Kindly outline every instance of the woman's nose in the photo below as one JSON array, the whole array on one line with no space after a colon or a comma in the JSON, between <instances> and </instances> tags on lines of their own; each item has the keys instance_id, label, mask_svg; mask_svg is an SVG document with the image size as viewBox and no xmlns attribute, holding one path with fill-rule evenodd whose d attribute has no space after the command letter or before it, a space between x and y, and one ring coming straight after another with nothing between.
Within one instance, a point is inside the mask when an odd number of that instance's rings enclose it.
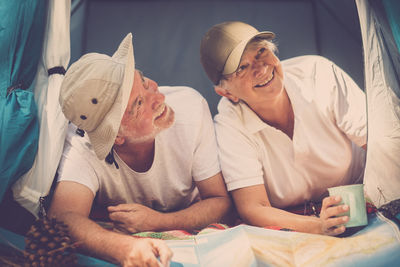
<instances>
[{"instance_id":1,"label":"woman's nose","mask_svg":"<svg viewBox=\"0 0 400 267\"><path fill-rule=\"evenodd\" d=\"M261 61L255 61L253 65L254 76L257 77L262 76L267 72L267 68L268 66L265 62Z\"/></svg>"}]
</instances>

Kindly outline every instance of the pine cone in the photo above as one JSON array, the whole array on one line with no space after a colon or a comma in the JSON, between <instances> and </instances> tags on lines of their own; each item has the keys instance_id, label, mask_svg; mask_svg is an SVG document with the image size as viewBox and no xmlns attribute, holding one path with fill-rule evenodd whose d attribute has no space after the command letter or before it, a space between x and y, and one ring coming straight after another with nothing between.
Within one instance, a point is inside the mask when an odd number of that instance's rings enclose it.
<instances>
[{"instance_id":1,"label":"pine cone","mask_svg":"<svg viewBox=\"0 0 400 267\"><path fill-rule=\"evenodd\" d=\"M76 246L72 243L70 238L68 235L68 230L66 225L62 222L58 221L54 218L49 219L46 215L33 223L25 238L25 266L40 267L52 267L75 266L77 262L75 251Z\"/></svg>"}]
</instances>

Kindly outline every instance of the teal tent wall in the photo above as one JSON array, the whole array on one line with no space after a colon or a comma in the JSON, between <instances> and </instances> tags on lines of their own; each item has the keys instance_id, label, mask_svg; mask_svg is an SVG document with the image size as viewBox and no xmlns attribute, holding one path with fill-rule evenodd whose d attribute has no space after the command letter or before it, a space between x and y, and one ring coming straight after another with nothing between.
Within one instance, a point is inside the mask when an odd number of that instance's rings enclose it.
<instances>
[{"instance_id":1,"label":"teal tent wall","mask_svg":"<svg viewBox=\"0 0 400 267\"><path fill-rule=\"evenodd\" d=\"M32 87L37 68L39 58L41 54L44 30L46 9L46 1L40 0L23 0L18 1L0 1L0 8L0 130L0 201L2 200L4 193L15 180L30 169L36 155L39 130L37 116L37 107L35 103Z\"/></svg>"},{"instance_id":2,"label":"teal tent wall","mask_svg":"<svg viewBox=\"0 0 400 267\"><path fill-rule=\"evenodd\" d=\"M383 0L383 3L387 16L393 36L398 48L398 49L400 53L400 3L399 1L387 0Z\"/></svg>"}]
</instances>

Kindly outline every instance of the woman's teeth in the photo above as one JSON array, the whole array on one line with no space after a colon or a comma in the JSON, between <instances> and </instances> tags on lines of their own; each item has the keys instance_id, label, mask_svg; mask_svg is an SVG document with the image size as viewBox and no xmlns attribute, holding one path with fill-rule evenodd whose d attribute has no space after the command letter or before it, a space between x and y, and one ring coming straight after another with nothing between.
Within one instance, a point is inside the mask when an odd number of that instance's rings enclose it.
<instances>
[{"instance_id":1,"label":"woman's teeth","mask_svg":"<svg viewBox=\"0 0 400 267\"><path fill-rule=\"evenodd\" d=\"M270 77L267 78L269 79L266 79L263 83L259 84L258 84L254 87L262 87L266 85L272 80L274 76L274 72L272 72Z\"/></svg>"}]
</instances>

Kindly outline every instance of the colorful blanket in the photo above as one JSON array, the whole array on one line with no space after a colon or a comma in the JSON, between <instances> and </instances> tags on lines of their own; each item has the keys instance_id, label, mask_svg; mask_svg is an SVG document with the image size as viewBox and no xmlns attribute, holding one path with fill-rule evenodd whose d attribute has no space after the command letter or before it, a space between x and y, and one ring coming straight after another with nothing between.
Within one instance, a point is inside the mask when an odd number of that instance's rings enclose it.
<instances>
[{"instance_id":1,"label":"colorful blanket","mask_svg":"<svg viewBox=\"0 0 400 267\"><path fill-rule=\"evenodd\" d=\"M133 234L133 236L137 237L150 238L154 238L166 240L194 240L197 235L212 233L220 230L224 230L229 228L230 227L224 224L214 223L216 224L211 224L205 228L199 231L194 231L190 232L183 230L175 230L160 232L144 232Z\"/></svg>"},{"instance_id":2,"label":"colorful blanket","mask_svg":"<svg viewBox=\"0 0 400 267\"><path fill-rule=\"evenodd\" d=\"M194 239L198 235L209 234L221 230L225 230L230 228L227 224L215 223L209 225L201 230L195 230L190 232L183 230L175 230L160 232L152 232L154 231L143 232L132 234L136 237L150 238L154 238L166 240L187 240ZM319 214L321 207L321 203L317 204L311 204L315 206L314 210L310 205L305 206L305 208L301 207L298 207L290 210L290 212L303 215L313 215L313 212L317 212ZM372 204L366 203L367 214L375 213L378 210ZM270 226L272 227L265 227L265 229L277 230L286 231L293 231L285 228ZM351 235L360 228L350 229L342 236L349 236ZM236 226L243 224L239 219L235 225Z\"/></svg>"}]
</instances>

